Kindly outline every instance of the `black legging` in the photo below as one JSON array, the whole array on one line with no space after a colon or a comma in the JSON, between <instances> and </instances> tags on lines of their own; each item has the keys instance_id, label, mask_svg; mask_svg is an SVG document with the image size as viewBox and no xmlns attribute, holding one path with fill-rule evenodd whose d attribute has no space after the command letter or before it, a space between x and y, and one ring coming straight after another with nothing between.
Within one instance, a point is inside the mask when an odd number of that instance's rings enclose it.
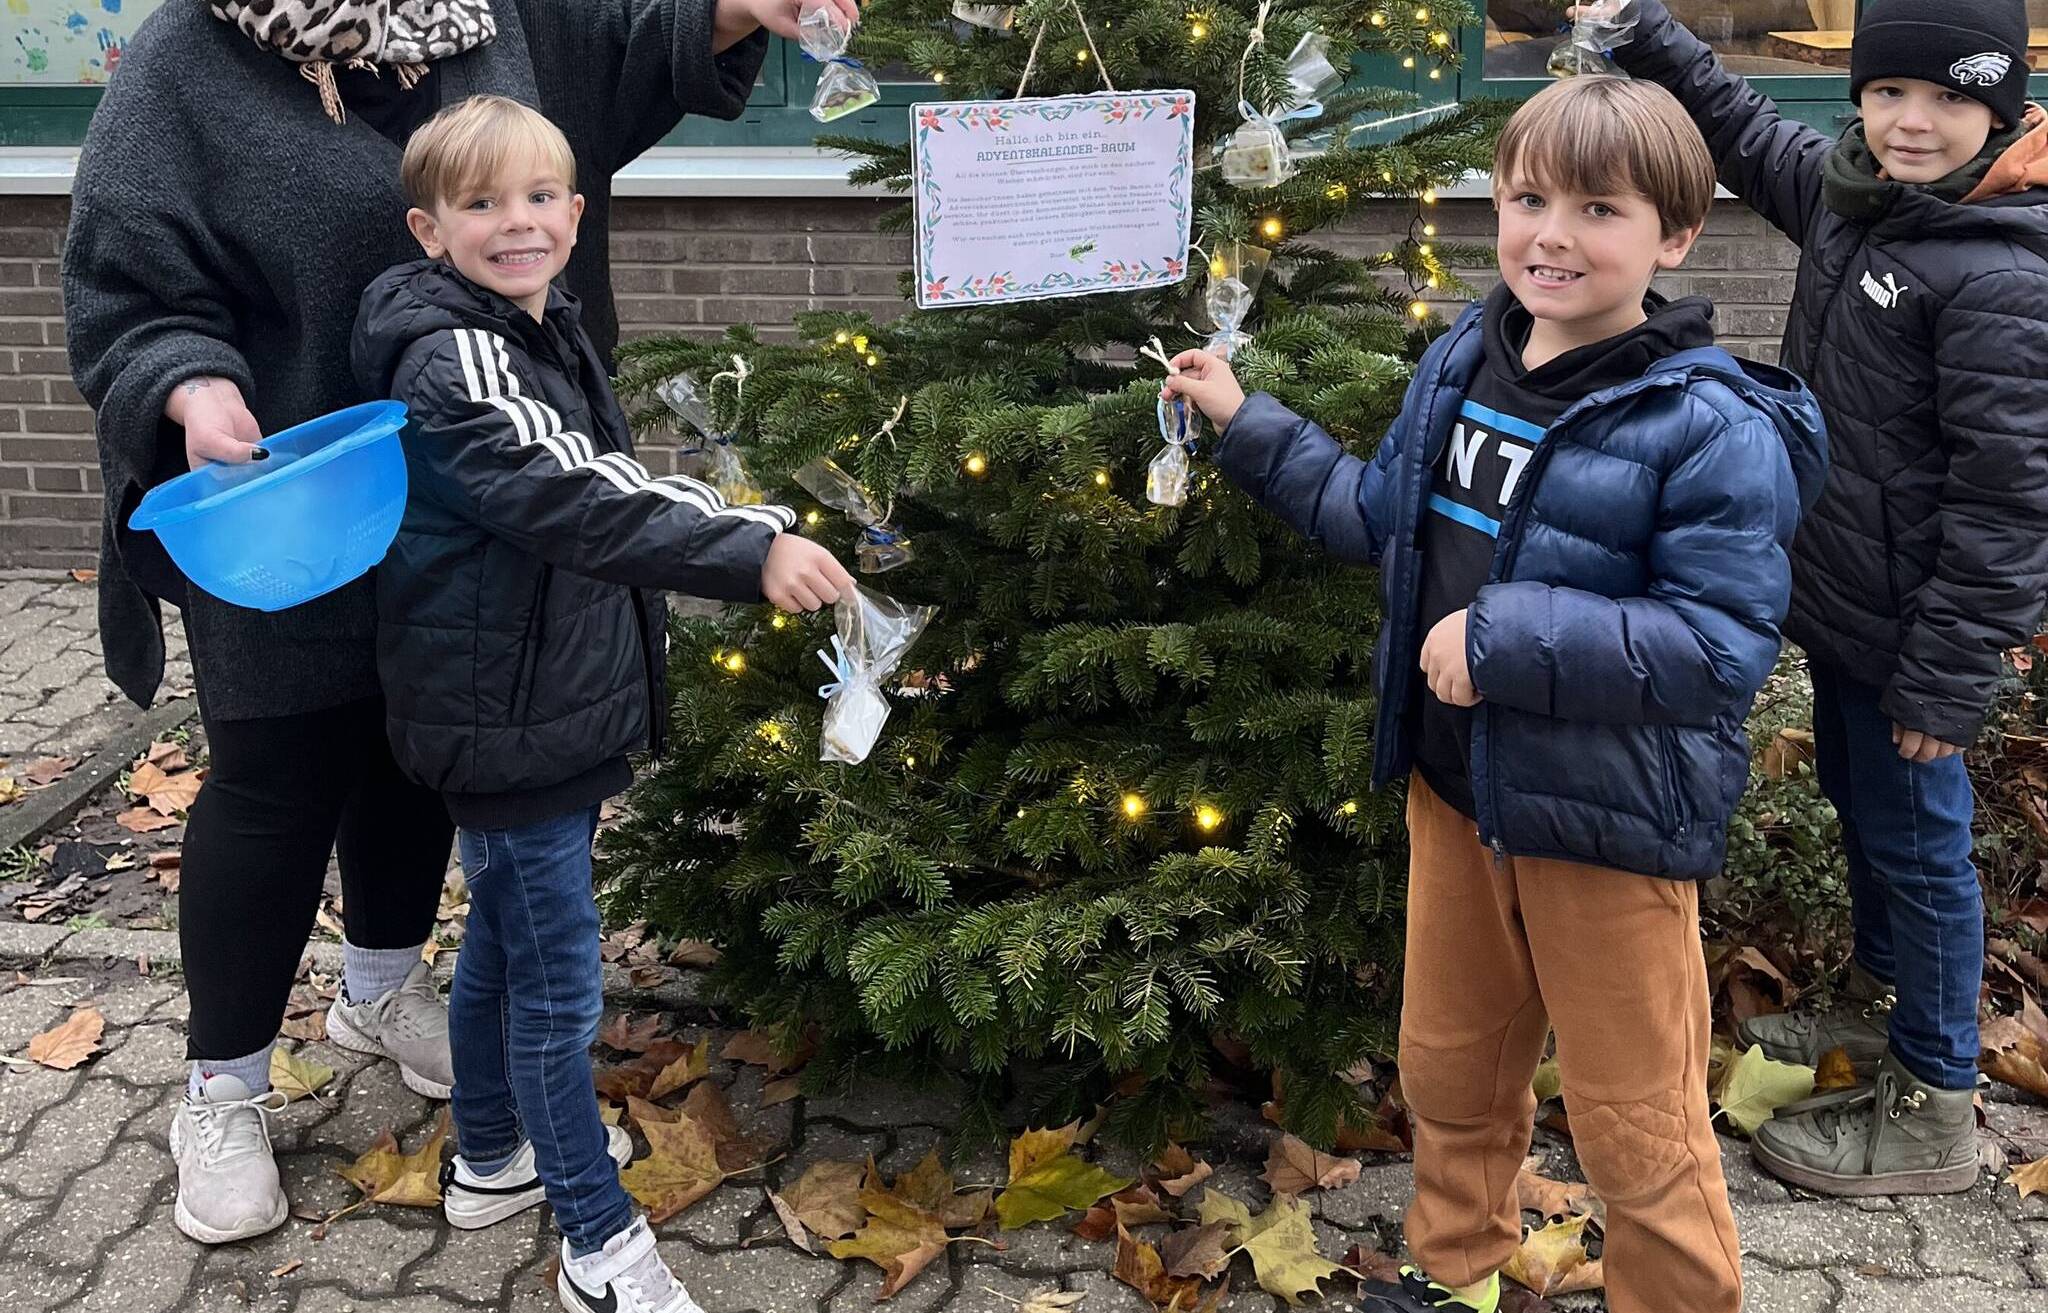
<instances>
[{"instance_id":1,"label":"black legging","mask_svg":"<svg viewBox=\"0 0 2048 1313\"><path fill-rule=\"evenodd\" d=\"M211 772L192 810L184 847L179 912L185 976L191 1001L188 1057L223 1060L253 1053L275 1038L317 912L330 853L338 848L348 940L362 949L404 948L424 942L432 932L454 832L439 796L404 779L388 750L382 701L374 699L316 712L255 720L205 722Z\"/></svg>"}]
</instances>

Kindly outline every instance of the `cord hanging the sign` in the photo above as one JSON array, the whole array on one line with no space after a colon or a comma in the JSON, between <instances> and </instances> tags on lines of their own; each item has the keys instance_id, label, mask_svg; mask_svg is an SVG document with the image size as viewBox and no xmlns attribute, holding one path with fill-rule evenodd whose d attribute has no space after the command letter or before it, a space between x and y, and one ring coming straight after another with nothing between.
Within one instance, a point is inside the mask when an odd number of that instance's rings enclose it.
<instances>
[{"instance_id":1,"label":"cord hanging the sign","mask_svg":"<svg viewBox=\"0 0 2048 1313\"><path fill-rule=\"evenodd\" d=\"M1070 6L1081 28L1094 64L1107 90L1114 94L1118 92L1095 44L1091 30L1077 0L1069 0ZM1050 23L1048 19L1040 24L1029 53L1016 95L1016 99L1023 99L1027 90Z\"/></svg>"}]
</instances>

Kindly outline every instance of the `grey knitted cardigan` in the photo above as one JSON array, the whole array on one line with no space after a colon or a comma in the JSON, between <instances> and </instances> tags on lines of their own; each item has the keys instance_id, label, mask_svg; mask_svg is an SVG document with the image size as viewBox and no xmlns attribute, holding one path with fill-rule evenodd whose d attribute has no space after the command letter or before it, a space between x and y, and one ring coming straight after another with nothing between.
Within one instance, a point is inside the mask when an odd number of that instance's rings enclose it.
<instances>
[{"instance_id":1,"label":"grey knitted cardigan","mask_svg":"<svg viewBox=\"0 0 2048 1313\"><path fill-rule=\"evenodd\" d=\"M297 67L263 50L196 0L174 0L141 25L92 121L78 169L63 275L70 361L77 384L96 412L105 497L98 608L108 674L127 695L146 707L158 691L165 665L158 598L182 608L204 713L223 721L285 715L341 705L377 693L372 582L367 578L312 603L271 615L233 607L187 585L152 535L124 528L145 490L185 469L181 431L161 418L171 388L198 374L234 379L266 434L360 401L348 353L360 293L384 269L419 255L404 225L398 147L366 122L332 123ZM585 326L608 358L617 338L607 247L611 176L692 113L731 118L742 112L768 44L762 32L715 58L711 51L715 0L497 0L498 39L437 64L417 92L449 102L474 93L503 93L536 105L567 133L589 207L564 282L585 304Z\"/></svg>"}]
</instances>

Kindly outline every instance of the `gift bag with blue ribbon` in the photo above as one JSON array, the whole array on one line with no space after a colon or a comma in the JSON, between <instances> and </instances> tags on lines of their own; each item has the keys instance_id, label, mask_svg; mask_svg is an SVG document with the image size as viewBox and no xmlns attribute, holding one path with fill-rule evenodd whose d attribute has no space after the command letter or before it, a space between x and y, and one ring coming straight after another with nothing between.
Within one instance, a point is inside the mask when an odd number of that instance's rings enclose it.
<instances>
[{"instance_id":1,"label":"gift bag with blue ribbon","mask_svg":"<svg viewBox=\"0 0 2048 1313\"><path fill-rule=\"evenodd\" d=\"M830 652L821 650L818 657L832 673L832 680L818 689L827 704L821 734L821 761L860 764L870 755L890 712L882 687L934 616L937 608L912 606L858 585L840 598L835 609L835 631Z\"/></svg>"},{"instance_id":2,"label":"gift bag with blue ribbon","mask_svg":"<svg viewBox=\"0 0 2048 1313\"><path fill-rule=\"evenodd\" d=\"M877 81L861 62L846 55L855 27L833 4L813 3L799 20L800 43L805 56L822 67L809 113L820 122L831 122L874 104L881 97Z\"/></svg>"}]
</instances>

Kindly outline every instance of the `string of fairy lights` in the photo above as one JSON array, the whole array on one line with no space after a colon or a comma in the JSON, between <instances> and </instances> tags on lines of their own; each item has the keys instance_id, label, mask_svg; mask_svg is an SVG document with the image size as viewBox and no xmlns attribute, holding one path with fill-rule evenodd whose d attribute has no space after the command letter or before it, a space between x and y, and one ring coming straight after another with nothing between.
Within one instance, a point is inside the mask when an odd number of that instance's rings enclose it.
<instances>
[{"instance_id":1,"label":"string of fairy lights","mask_svg":"<svg viewBox=\"0 0 2048 1313\"><path fill-rule=\"evenodd\" d=\"M1435 187L1427 184L1413 193L1416 206L1408 232L1408 244L1417 252L1421 274L1408 270L1409 314L1419 322L1427 319L1431 310L1422 292L1441 288L1447 272L1439 262L1434 248L1439 229L1430 215L1440 198ZM1377 9L1368 20L1374 28L1384 30L1412 14L1414 26L1427 33L1426 50L1436 61L1427 71L1428 80L1439 81L1457 56L1453 34L1445 28L1430 29L1432 10L1426 4L1410 10ZM843 328L835 332L823 350L844 352L871 370L882 366L881 350L866 334ZM1197 801L1185 806L1185 821L1204 837L1217 835L1228 828L1231 818L1217 802ZM1150 823L1156 811L1144 793L1128 789L1119 792L1110 811L1130 827ZM781 716L770 716L755 726L755 737L770 750L793 751L795 728ZM713 666L730 678L744 677L750 668L747 657L740 648L720 647L709 654ZM1186 15L1188 41L1194 46L1210 40L1215 32L1215 16L1209 11L1191 8ZM1289 229L1283 215L1271 212L1256 220L1258 236L1276 246L1286 239ZM990 472L989 457L978 451L968 453L961 462L963 473L978 481ZM1351 798L1330 809L1336 817L1348 820L1360 814L1360 802ZM1349 188L1342 182L1329 183L1324 197L1336 203L1348 198ZM1091 479L1099 489L1111 486L1110 471L1097 469ZM1382 266L1398 265L1399 255L1391 250L1376 257ZM1075 64L1086 65L1092 57L1085 44L1074 52ZM918 758L907 751L899 759L905 770L916 770ZM929 71L932 82L944 86L948 72L937 67ZM1404 54L1400 65L1407 70L1418 69L1416 53ZM791 621L778 613L769 621L775 630L787 629ZM804 516L807 525L816 526L823 517L815 507ZM1398 185L1393 170L1382 170L1381 181L1391 187ZM1029 816L1022 806L1014 814L1020 822Z\"/></svg>"}]
</instances>

